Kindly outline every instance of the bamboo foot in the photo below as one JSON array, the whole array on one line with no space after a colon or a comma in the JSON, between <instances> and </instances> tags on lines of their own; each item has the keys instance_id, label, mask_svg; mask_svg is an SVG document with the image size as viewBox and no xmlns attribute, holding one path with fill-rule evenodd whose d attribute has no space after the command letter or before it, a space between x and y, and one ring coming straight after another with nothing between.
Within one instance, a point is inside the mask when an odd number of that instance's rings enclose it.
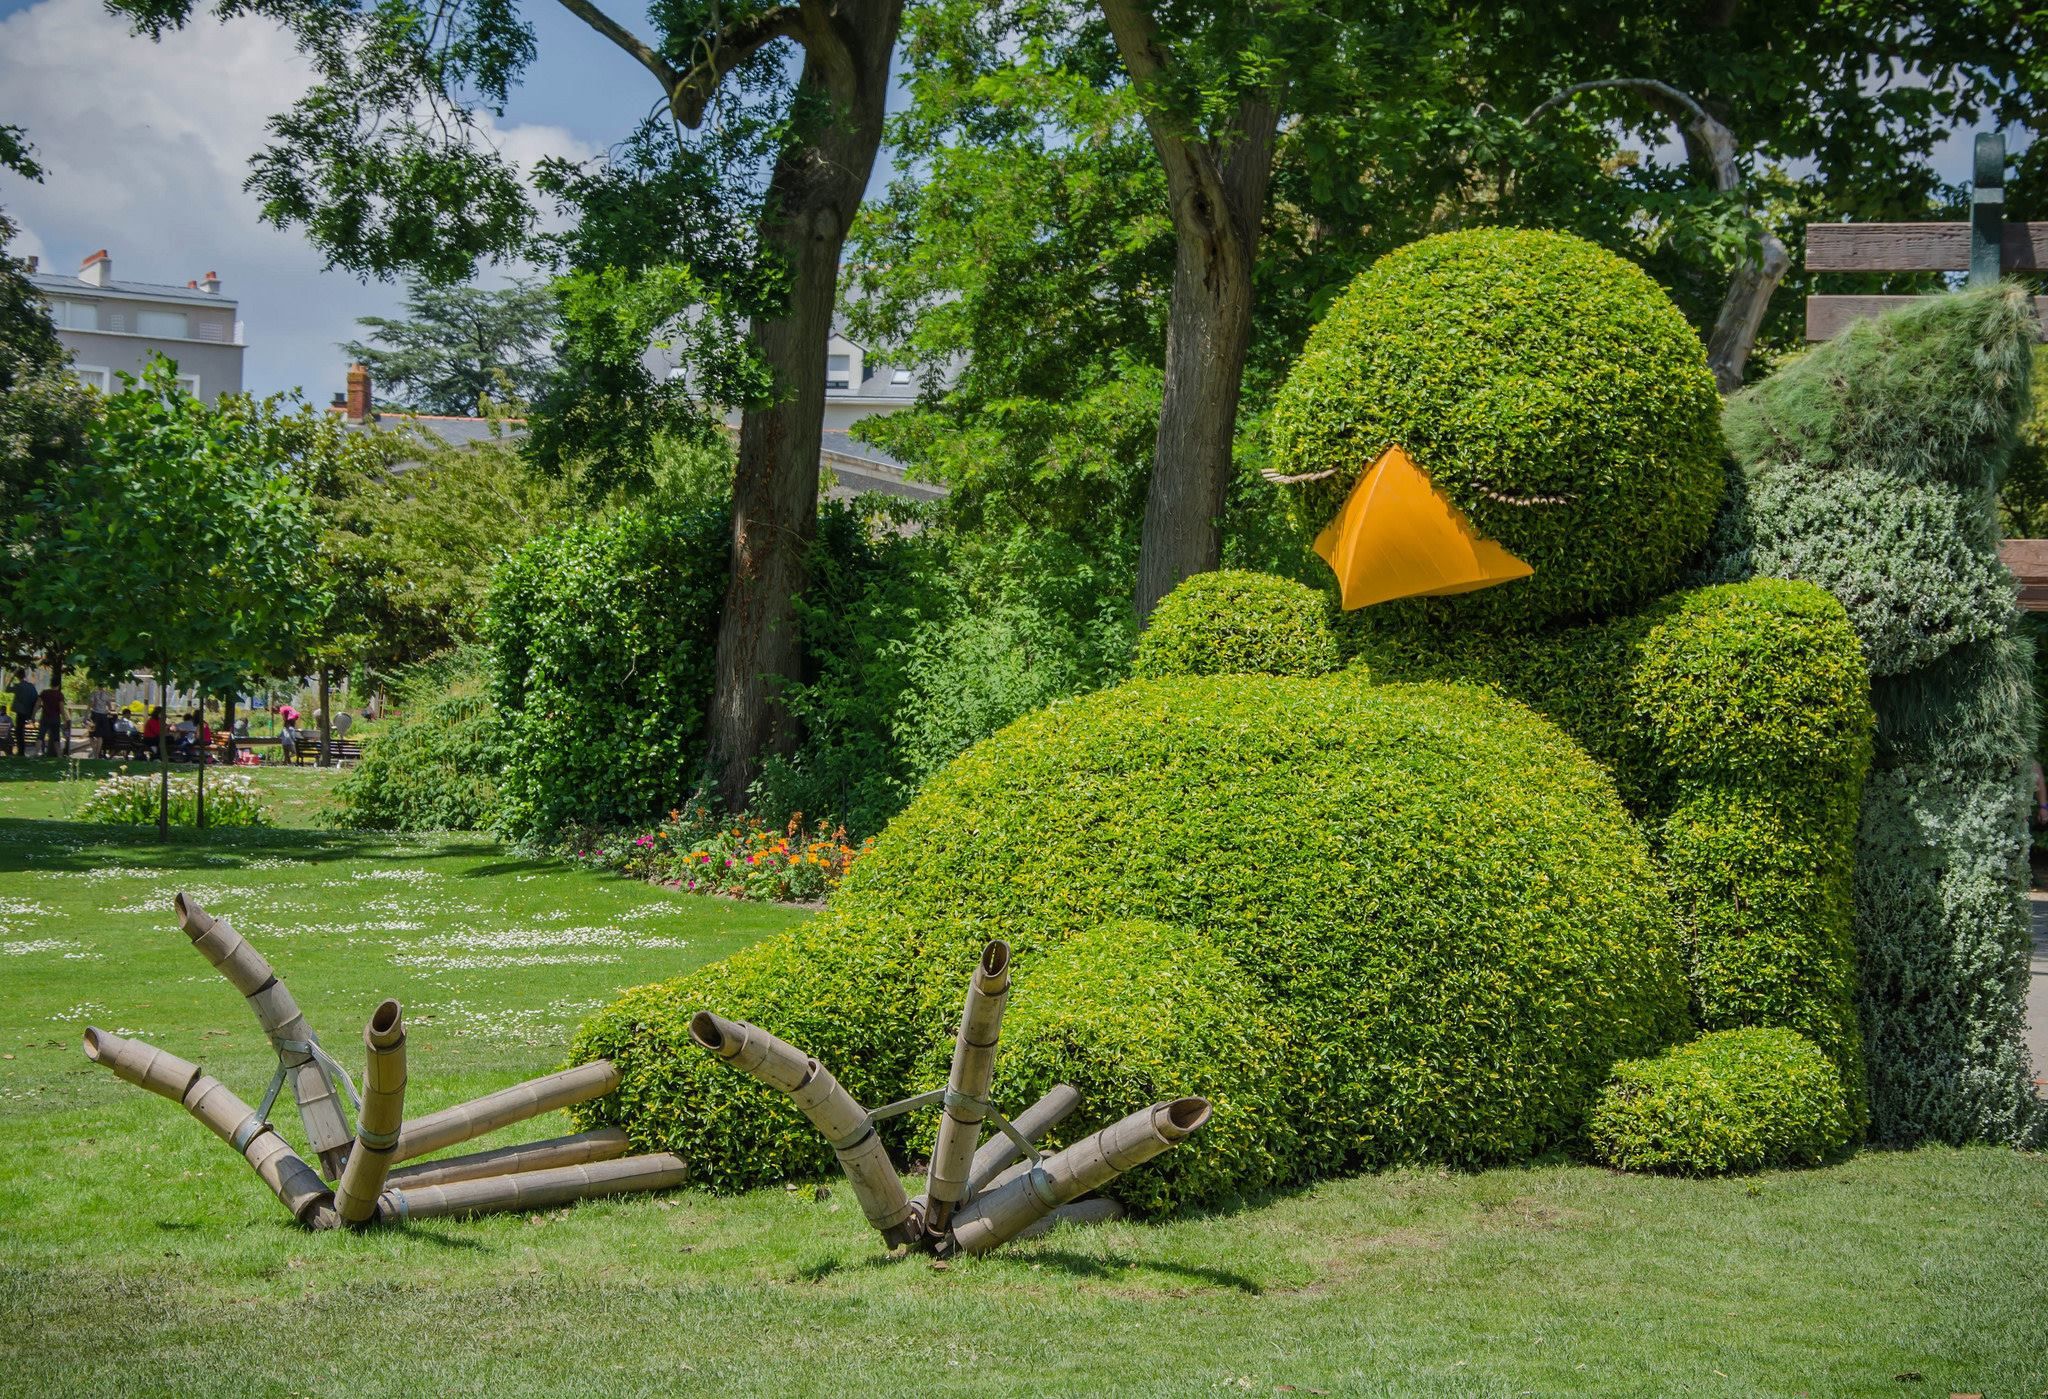
<instances>
[{"instance_id":1,"label":"bamboo foot","mask_svg":"<svg viewBox=\"0 0 2048 1399\"><path fill-rule=\"evenodd\" d=\"M355 1140L335 1194L335 1208L343 1223L359 1226L373 1222L399 1137L406 1085L405 1036L399 1002L387 999L378 1006L364 1032L368 1063Z\"/></svg>"}]
</instances>

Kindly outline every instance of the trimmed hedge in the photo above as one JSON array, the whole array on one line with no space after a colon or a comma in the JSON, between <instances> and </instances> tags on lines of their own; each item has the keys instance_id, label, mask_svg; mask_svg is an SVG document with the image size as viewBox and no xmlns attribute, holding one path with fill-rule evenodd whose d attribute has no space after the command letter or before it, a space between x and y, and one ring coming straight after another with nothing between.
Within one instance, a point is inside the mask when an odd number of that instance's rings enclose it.
<instances>
[{"instance_id":1,"label":"trimmed hedge","mask_svg":"<svg viewBox=\"0 0 2048 1399\"><path fill-rule=\"evenodd\" d=\"M1302 584L1268 574L1227 570L1193 575L1182 582L1159 602L1137 644L1132 672L1139 677L1257 673L1311 677L1328 674L1340 666L1328 599Z\"/></svg>"},{"instance_id":2,"label":"trimmed hedge","mask_svg":"<svg viewBox=\"0 0 2048 1399\"><path fill-rule=\"evenodd\" d=\"M495 699L505 730L501 825L515 837L547 837L566 827L623 825L652 820L681 805L695 776L714 664L716 623L729 565L729 517L722 507L681 514L652 514L634 509L539 536L498 570L489 596L485 632L494 655Z\"/></svg>"},{"instance_id":3,"label":"trimmed hedge","mask_svg":"<svg viewBox=\"0 0 2048 1399\"><path fill-rule=\"evenodd\" d=\"M349 827L415 831L488 829L498 811L497 774L502 762L501 727L490 700L489 656L480 648L467 648L412 668L394 685L395 713L384 730L364 744L361 761L336 784L341 823Z\"/></svg>"},{"instance_id":4,"label":"trimmed hedge","mask_svg":"<svg viewBox=\"0 0 2048 1399\"><path fill-rule=\"evenodd\" d=\"M1832 1063L1805 1038L1789 1030L1751 1028L1712 1033L1653 1058L1620 1063L1591 1116L1588 1131L1596 1158L1616 1168L1700 1176L1818 1163L1845 1146L1854 1134L1839 1075Z\"/></svg>"},{"instance_id":5,"label":"trimmed hedge","mask_svg":"<svg viewBox=\"0 0 2048 1399\"><path fill-rule=\"evenodd\" d=\"M1551 231L1480 229L1431 237L1383 257L1357 279L1311 334L1271 411L1272 452L1287 473L1335 473L1304 488L1303 513L1316 526L1332 518L1363 470L1386 444L1399 442L1479 530L1533 566L1534 577L1467 595L1393 605L1393 613L1449 625L1513 626L1599 614L1633 605L1668 589L1706 536L1723 492L1718 393L1698 337L1660 287L1636 266L1581 239Z\"/></svg>"},{"instance_id":6,"label":"trimmed hedge","mask_svg":"<svg viewBox=\"0 0 2048 1399\"><path fill-rule=\"evenodd\" d=\"M1106 925L1137 917L1195 930L1255 988L1290 1049L1273 1099L1245 1106L1260 1135L1232 1153L1290 1181L1393 1160L1514 1160L1575 1136L1612 1062L1670 1043L1687 1029L1676 926L1644 842L1603 775L1565 735L1514 703L1469 687L1233 676L1136 681L1033 713L980 744L935 776L854 870L825 915L794 938L656 988L643 988L597 1017L578 1040L577 1057L613 1053L626 1077L612 1112L642 1144L683 1151L704 1182L728 1188L822 1167L821 1147L776 1135L773 1105L734 1110L751 1085L710 1087L682 1033L689 1014L704 1005L761 1023L822 1057L870 1102L929 1087L910 1067L951 1040L965 977L986 940L1002 935L1014 948L1022 1023L1055 1007L1025 1009L1035 965L1060 984L1059 948ZM1197 992L1158 993L1179 1014L1202 1018L1219 982L1204 972ZM1214 1200L1227 1182L1189 1171L1177 1184L1182 1204ZM1152 1059L1202 1043L1191 1025L1159 1026ZM1121 1105L1089 1102L1075 1129L1097 1125Z\"/></svg>"},{"instance_id":7,"label":"trimmed hedge","mask_svg":"<svg viewBox=\"0 0 2048 1399\"><path fill-rule=\"evenodd\" d=\"M1633 616L1537 637L1473 635L1424 643L1396 635L1367 637L1367 656L1381 676L1471 679L1493 684L1553 719L1613 771L1620 791L1650 831L1684 927L1694 1014L1706 1030L1758 1025L1797 1029L1818 1043L1841 1070L1856 1123L1864 1121L1863 1056L1855 1006L1856 974L1852 890L1859 799L1871 758L1872 718L1858 641L1839 602L1811 584L1760 580L1676 594Z\"/></svg>"}]
</instances>

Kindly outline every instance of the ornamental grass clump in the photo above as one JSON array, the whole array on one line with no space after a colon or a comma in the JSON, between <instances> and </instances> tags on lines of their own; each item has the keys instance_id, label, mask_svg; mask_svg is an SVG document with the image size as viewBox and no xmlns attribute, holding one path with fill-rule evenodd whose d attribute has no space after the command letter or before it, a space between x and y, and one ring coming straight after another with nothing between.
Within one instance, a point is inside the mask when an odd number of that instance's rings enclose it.
<instances>
[{"instance_id":1,"label":"ornamental grass clump","mask_svg":"<svg viewBox=\"0 0 2048 1399\"><path fill-rule=\"evenodd\" d=\"M1656 1057L1621 1062L1591 1115L1588 1132L1595 1158L1618 1169L1702 1176L1817 1164L1843 1148L1854 1135L1840 1076L1826 1056L1802 1035L1783 1029L1750 1028L1712 1033Z\"/></svg>"},{"instance_id":2,"label":"ornamental grass clump","mask_svg":"<svg viewBox=\"0 0 2048 1399\"><path fill-rule=\"evenodd\" d=\"M1140 677L1255 673L1315 677L1338 669L1339 655L1327 598L1300 583L1266 574L1235 570L1196 574L1175 587L1155 608L1137 645L1132 673Z\"/></svg>"}]
</instances>

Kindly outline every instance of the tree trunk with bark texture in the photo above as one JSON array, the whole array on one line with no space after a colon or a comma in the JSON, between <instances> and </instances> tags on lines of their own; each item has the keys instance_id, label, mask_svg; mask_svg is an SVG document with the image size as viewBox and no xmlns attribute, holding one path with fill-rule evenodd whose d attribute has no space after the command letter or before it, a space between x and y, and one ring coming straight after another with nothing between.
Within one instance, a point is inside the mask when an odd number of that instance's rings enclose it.
<instances>
[{"instance_id":1,"label":"tree trunk with bark texture","mask_svg":"<svg viewBox=\"0 0 2048 1399\"><path fill-rule=\"evenodd\" d=\"M798 103L826 110L814 135L793 140L780 154L771 179L760 237L786 260L791 280L788 303L778 315L756 319L751 338L775 376L778 400L744 411L733 500L731 569L720 622L713 703L708 722L707 765L715 795L729 809L741 809L765 757L794 749L797 724L775 694L778 683L801 678L801 651L793 600L804 584L806 555L816 526L826 353L834 316L841 248L867 184L881 138L890 64L904 0L846 0L823 23L828 31L807 37Z\"/></svg>"}]
</instances>

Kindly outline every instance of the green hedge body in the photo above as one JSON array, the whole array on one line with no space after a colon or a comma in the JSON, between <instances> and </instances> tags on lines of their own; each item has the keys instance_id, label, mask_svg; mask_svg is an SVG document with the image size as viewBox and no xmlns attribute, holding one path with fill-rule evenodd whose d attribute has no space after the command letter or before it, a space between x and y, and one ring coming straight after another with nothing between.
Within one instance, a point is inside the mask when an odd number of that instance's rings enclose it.
<instances>
[{"instance_id":1,"label":"green hedge body","mask_svg":"<svg viewBox=\"0 0 2048 1399\"><path fill-rule=\"evenodd\" d=\"M503 760L500 722L491 702L489 655L480 648L469 648L413 668L393 687L394 714L383 731L364 744L361 761L336 784L342 823L351 827L415 831L487 829L494 823L498 809L497 775Z\"/></svg>"},{"instance_id":2,"label":"green hedge body","mask_svg":"<svg viewBox=\"0 0 2048 1399\"><path fill-rule=\"evenodd\" d=\"M1494 685L1557 722L1614 773L1619 790L1648 830L1681 917L1694 1014L1704 1029L1781 1026L1809 1035L1839 1067L1858 1124L1863 1118L1863 1053L1856 1015L1852 885L1859 796L1871 756L1872 717L1858 641L1839 602L1811 584L1758 580L1675 594L1636 614L1572 630L1529 636L1473 635L1423 642L1402 634L1367 636L1365 656L1382 676L1460 678Z\"/></svg>"},{"instance_id":3,"label":"green hedge body","mask_svg":"<svg viewBox=\"0 0 2048 1399\"><path fill-rule=\"evenodd\" d=\"M1873 1138L1885 1142L2039 1139L2048 1123L2031 1092L2022 1032L2026 961L2027 764L2038 744L2029 638L2013 611L2014 583L1998 560L1996 489L2010 459L2029 392L2031 325L2023 292L2004 287L1933 297L1856 326L1729 401L1725 419L1738 484L1714 533L1706 571L1715 578L1769 573L1808 579L1833 591L1848 609L1876 679L1877 759L1862 804L1854 886L1860 1014L1868 1038Z\"/></svg>"},{"instance_id":4,"label":"green hedge body","mask_svg":"<svg viewBox=\"0 0 2048 1399\"><path fill-rule=\"evenodd\" d=\"M1137 644L1132 674L1141 677L1254 673L1311 677L1328 674L1340 666L1327 597L1299 583L1267 574L1229 570L1192 575L1174 588L1157 606Z\"/></svg>"},{"instance_id":5,"label":"green hedge body","mask_svg":"<svg viewBox=\"0 0 2048 1399\"><path fill-rule=\"evenodd\" d=\"M1330 518L1383 445L1399 442L1479 530L1534 567L1534 577L1458 597L1394 605L1393 615L1423 615L1444 626L1514 626L1618 611L1668 589L1705 538L1723 492L1718 394L1698 337L1660 287L1636 266L1583 240L1552 232L1486 228L1428 238L1382 258L1356 280L1312 333L1270 413L1272 449L1286 473L1334 473L1306 487L1302 511L1317 528Z\"/></svg>"},{"instance_id":6,"label":"green hedge body","mask_svg":"<svg viewBox=\"0 0 2048 1399\"><path fill-rule=\"evenodd\" d=\"M570 825L616 825L651 820L682 804L698 765L730 545L728 516L722 508L668 516L631 510L540 536L499 569L490 593L485 630L494 654L496 701L505 729L501 824L513 836L546 837Z\"/></svg>"},{"instance_id":7,"label":"green hedge body","mask_svg":"<svg viewBox=\"0 0 2048 1399\"><path fill-rule=\"evenodd\" d=\"M1854 1136L1839 1074L1830 1060L1798 1033L1781 1029L1753 1028L1715 1032L1651 1058L1620 1063L1589 1120L1589 1135L1597 1158L1617 1168L1698 1176L1816 1164L1840 1150Z\"/></svg>"},{"instance_id":8,"label":"green hedge body","mask_svg":"<svg viewBox=\"0 0 2048 1399\"><path fill-rule=\"evenodd\" d=\"M987 939L1010 940L1020 983L1015 1011L1026 1027L1073 1023L1053 1004L1024 1008L1035 964L1059 987L1094 977L1086 942L1062 971L1072 940L1131 917L1197 930L1239 976L1203 972L1163 996L1172 1016L1227 1015L1248 986L1288 1046L1278 1083L1246 1091L1242 1119L1257 1126L1225 1154L1259 1177L1293 1181L1395 1160L1512 1160L1574 1137L1612 1062L1666 1045L1687 1031L1677 929L1647 849L1604 775L1559 731L1514 703L1470 687L1231 676L1135 681L1026 716L944 768L882 835L819 921L791 938L660 987L642 988L595 1018L577 1042L578 1057L613 1053L626 1077L616 1105L589 1109L691 1159L697 1180L729 1189L823 1168L819 1148L772 1131L784 1118L750 1084L711 1086L680 1028L698 1007L759 1021L841 1070L856 1071L873 1102L926 1087L955 1028L964 980ZM1164 1092L1175 1060L1223 1043L1190 1024L1117 1027L1103 1021L1100 1064L1129 1036ZM1205 1201L1242 1186L1197 1160L1141 1197L1148 1207ZM1089 1102L1075 1129L1096 1126L1129 1103ZM831 968L814 972L798 954L822 948ZM1019 1068L1051 1061L1021 1052Z\"/></svg>"}]
</instances>

